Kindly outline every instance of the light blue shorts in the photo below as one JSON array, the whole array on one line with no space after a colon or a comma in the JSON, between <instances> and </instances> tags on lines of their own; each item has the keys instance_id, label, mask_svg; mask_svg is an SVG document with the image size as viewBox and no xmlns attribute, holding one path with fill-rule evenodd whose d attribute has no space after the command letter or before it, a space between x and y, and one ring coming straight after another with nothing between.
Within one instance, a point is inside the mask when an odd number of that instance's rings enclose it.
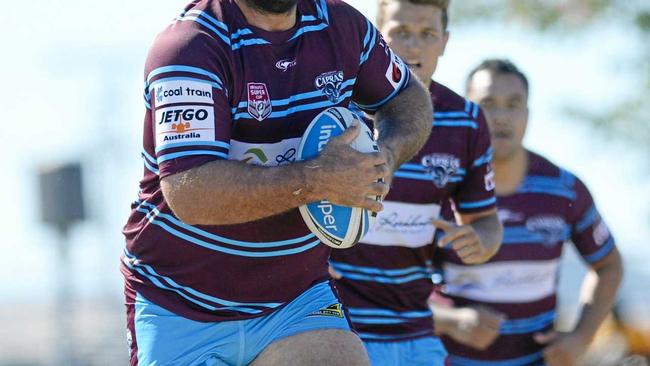
<instances>
[{"instance_id":1,"label":"light blue shorts","mask_svg":"<svg viewBox=\"0 0 650 366\"><path fill-rule=\"evenodd\" d=\"M246 365L253 361L269 344L280 339L303 332L321 329L337 329L350 330L350 326L339 302L327 281L314 286L283 307L266 316L247 320L210 323L198 322L181 317L147 300L139 294L136 295L134 324L137 348L137 365L180 365L184 366L197 365L205 366L220 365Z\"/></svg>"},{"instance_id":2,"label":"light blue shorts","mask_svg":"<svg viewBox=\"0 0 650 366\"><path fill-rule=\"evenodd\" d=\"M441 341L436 337L427 337L407 341L387 342L364 342L372 366L442 366L446 364L447 356L448 355Z\"/></svg>"}]
</instances>

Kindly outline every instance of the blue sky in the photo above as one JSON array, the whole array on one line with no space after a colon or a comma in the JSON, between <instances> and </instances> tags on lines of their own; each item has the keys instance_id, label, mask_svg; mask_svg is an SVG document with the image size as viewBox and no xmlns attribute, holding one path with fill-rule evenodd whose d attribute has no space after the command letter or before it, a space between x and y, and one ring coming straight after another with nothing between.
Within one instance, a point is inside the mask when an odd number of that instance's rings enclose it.
<instances>
[{"instance_id":1,"label":"blue sky","mask_svg":"<svg viewBox=\"0 0 650 366\"><path fill-rule=\"evenodd\" d=\"M7 208L0 215L1 228L4 234L0 248L5 255L0 260L0 291L5 301L44 300L51 296L55 278L54 233L37 222L38 206L34 196L37 188L34 173L40 165L78 159L84 164L90 221L72 231L72 270L84 274L75 281L76 291L86 295L106 293L120 297L121 277L118 271L118 257L122 247L121 227L128 214L130 201L134 199L142 169L139 155L142 124L142 71L145 55L153 37L185 6L183 1L131 1L119 0L108 2L38 0L30 3L30 17L18 17L3 13L0 24L5 53L1 75L4 82L0 94L6 123L21 123L14 128L5 128L0 146L4 169L0 199ZM626 97L637 81L633 75L621 71L614 65L619 56L635 48L623 29L610 26L575 35L565 40L532 35L513 25L501 26L479 24L453 30L446 54L440 62L436 78L460 92L467 71L485 57L508 57L521 66L531 79L531 120L526 144L576 173L589 186L604 217L608 221L631 265L650 257L650 247L646 242L650 234L650 191L648 187L648 158L638 149L599 133L561 113L567 102L598 112L617 99ZM376 13L372 1L349 1L372 19Z\"/></svg>"}]
</instances>

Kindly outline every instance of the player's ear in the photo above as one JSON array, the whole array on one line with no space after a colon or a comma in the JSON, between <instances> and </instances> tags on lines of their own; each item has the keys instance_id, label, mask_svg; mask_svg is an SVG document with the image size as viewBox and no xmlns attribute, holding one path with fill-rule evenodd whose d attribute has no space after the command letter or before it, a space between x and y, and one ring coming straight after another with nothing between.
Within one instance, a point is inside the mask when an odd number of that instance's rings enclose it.
<instances>
[{"instance_id":1,"label":"player's ear","mask_svg":"<svg viewBox=\"0 0 650 366\"><path fill-rule=\"evenodd\" d=\"M448 41L450 36L450 32L448 31L444 31L443 38L443 43L441 55L442 56L444 55Z\"/></svg>"}]
</instances>

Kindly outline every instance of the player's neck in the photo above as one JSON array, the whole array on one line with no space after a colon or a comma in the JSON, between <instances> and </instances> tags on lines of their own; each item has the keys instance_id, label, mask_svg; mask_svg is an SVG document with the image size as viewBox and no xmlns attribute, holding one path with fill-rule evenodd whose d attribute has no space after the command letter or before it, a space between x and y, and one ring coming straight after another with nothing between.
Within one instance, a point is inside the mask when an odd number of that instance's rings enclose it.
<instances>
[{"instance_id":1,"label":"player's neck","mask_svg":"<svg viewBox=\"0 0 650 366\"><path fill-rule=\"evenodd\" d=\"M273 32L282 32L290 29L295 25L297 16L296 7L286 13L278 14L262 12L249 6L245 0L234 0L249 24L266 31Z\"/></svg>"},{"instance_id":2,"label":"player's neck","mask_svg":"<svg viewBox=\"0 0 650 366\"><path fill-rule=\"evenodd\" d=\"M528 168L528 154L526 150L522 148L506 159L494 159L493 163L493 167L495 175L495 179L496 187L495 191L498 196L506 196L515 192L526 176Z\"/></svg>"}]
</instances>

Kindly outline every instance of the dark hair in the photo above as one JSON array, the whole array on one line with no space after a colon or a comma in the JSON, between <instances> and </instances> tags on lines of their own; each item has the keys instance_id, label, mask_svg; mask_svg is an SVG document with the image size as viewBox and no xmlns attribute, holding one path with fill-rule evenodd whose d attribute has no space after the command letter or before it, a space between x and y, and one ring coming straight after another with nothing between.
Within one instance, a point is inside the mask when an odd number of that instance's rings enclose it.
<instances>
[{"instance_id":1,"label":"dark hair","mask_svg":"<svg viewBox=\"0 0 650 366\"><path fill-rule=\"evenodd\" d=\"M470 72L466 80L466 90L469 90L472 79L477 72L482 71L487 71L493 74L512 74L519 78L523 84L527 94L529 90L529 83L525 74L515 65L510 60L504 59L486 59L473 69Z\"/></svg>"},{"instance_id":2,"label":"dark hair","mask_svg":"<svg viewBox=\"0 0 650 366\"><path fill-rule=\"evenodd\" d=\"M383 24L384 18L383 6L390 1L401 1L408 2L413 4L422 5L430 5L436 7L440 9L442 13L442 20L443 30L447 30L449 21L448 12L449 4L451 0L379 0L377 17L376 21L378 28Z\"/></svg>"}]
</instances>

